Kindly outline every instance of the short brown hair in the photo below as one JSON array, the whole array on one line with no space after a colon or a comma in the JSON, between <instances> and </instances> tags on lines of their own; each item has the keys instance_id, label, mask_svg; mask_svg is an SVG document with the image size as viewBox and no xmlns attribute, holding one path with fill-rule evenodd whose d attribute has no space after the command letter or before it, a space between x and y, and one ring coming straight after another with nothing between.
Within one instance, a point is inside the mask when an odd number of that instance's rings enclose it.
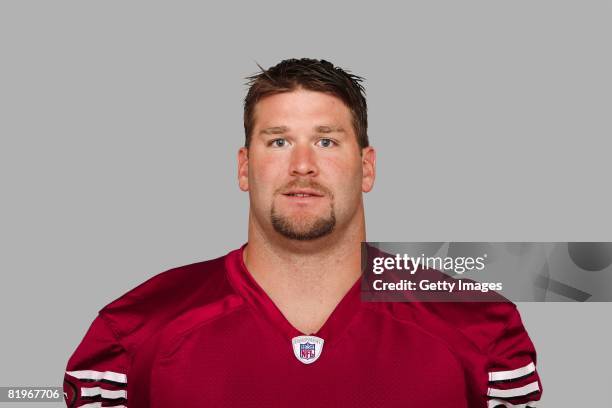
<instances>
[{"instance_id":1,"label":"short brown hair","mask_svg":"<svg viewBox=\"0 0 612 408\"><path fill-rule=\"evenodd\" d=\"M262 72L246 78L249 89L244 101L245 147L249 148L254 124L254 110L257 102L266 96L295 90L301 87L308 90L323 92L336 96L343 101L352 113L353 125L357 137L357 141L361 148L369 146L367 131L367 107L364 88L362 84L364 78L350 73L325 60L304 58L284 60L267 70L258 65Z\"/></svg>"}]
</instances>

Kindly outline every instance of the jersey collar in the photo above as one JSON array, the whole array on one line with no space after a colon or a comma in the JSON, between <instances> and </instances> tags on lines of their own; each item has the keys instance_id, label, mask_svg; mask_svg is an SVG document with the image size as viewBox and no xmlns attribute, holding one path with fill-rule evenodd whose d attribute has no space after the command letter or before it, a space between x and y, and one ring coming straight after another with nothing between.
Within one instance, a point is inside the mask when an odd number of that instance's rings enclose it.
<instances>
[{"instance_id":1,"label":"jersey collar","mask_svg":"<svg viewBox=\"0 0 612 408\"><path fill-rule=\"evenodd\" d=\"M326 347L330 346L337 341L353 319L360 312L362 305L360 295L361 277L355 282L344 296L319 330L315 333L303 333L297 329L288 321L265 291L256 281L248 270L243 259L243 251L248 243L244 243L240 248L229 253L226 258L226 268L229 280L236 291L277 329L286 339L290 340L296 336L311 335L319 337L325 340Z\"/></svg>"}]
</instances>

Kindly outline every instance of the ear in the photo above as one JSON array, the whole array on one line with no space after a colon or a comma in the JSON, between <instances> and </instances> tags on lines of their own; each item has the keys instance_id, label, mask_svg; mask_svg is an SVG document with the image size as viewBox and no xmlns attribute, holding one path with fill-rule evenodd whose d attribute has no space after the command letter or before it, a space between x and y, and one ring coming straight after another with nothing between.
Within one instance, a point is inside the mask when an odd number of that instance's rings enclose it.
<instances>
[{"instance_id":1,"label":"ear","mask_svg":"<svg viewBox=\"0 0 612 408\"><path fill-rule=\"evenodd\" d=\"M370 146L362 149L362 191L366 193L372 190L374 184L376 173L376 150Z\"/></svg>"},{"instance_id":2,"label":"ear","mask_svg":"<svg viewBox=\"0 0 612 408\"><path fill-rule=\"evenodd\" d=\"M249 190L248 175L248 148L244 147L241 147L238 152L238 183L241 190L245 192Z\"/></svg>"}]
</instances>

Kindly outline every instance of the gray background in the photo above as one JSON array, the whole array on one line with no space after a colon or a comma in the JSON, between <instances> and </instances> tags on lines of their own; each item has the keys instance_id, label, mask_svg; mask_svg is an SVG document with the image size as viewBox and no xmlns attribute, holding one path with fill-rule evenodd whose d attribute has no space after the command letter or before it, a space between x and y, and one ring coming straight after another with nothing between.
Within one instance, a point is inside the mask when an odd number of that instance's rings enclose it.
<instances>
[{"instance_id":1,"label":"gray background","mask_svg":"<svg viewBox=\"0 0 612 408\"><path fill-rule=\"evenodd\" d=\"M321 2L229 3L219 6L193 2L149 2L3 1L0 5L0 168L1 186L0 385L59 385L66 362L100 308L140 282L168 268L222 255L246 241L248 198L236 184L236 153L243 140L242 118L243 78L257 71L255 61L267 67L287 57L324 57L367 78L371 142L378 150L378 176L375 188L366 198L369 241L611 241L610 149L610 3L589 1L419 2L400 5L393 3ZM545 389L543 407L596 406L609 402L610 332L610 303L580 304L520 304L525 324L539 352L539 366Z\"/></svg>"}]
</instances>

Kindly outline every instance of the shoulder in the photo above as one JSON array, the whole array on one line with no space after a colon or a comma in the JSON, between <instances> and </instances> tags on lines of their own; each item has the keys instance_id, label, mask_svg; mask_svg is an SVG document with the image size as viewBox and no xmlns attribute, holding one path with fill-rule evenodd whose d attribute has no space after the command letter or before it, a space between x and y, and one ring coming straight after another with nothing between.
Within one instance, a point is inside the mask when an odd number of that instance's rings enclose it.
<instances>
[{"instance_id":1,"label":"shoulder","mask_svg":"<svg viewBox=\"0 0 612 408\"><path fill-rule=\"evenodd\" d=\"M509 302L391 302L375 305L375 307L397 321L407 325L413 330L418 330L446 346L464 370L470 406L504 406L498 398L507 396L515 406L531 406L522 404L539 399L543 389L536 368L536 354L535 349L522 323L516 306Z\"/></svg>"},{"instance_id":2,"label":"shoulder","mask_svg":"<svg viewBox=\"0 0 612 408\"><path fill-rule=\"evenodd\" d=\"M457 288L459 280L462 285L474 282L467 279L456 279L436 269L419 267L409 275L396 270L385 271L385 281L399 286L399 290L373 290L373 284L380 275L365 274L366 299L373 300L371 307L399 322L414 325L422 331L446 341L452 346L460 343L462 348L468 347L479 353L485 353L498 336L502 335L507 325L518 318L518 312L514 304L494 290L483 291L476 289ZM408 282L413 285L410 290L402 289L402 282ZM371 254L381 254L375 248Z\"/></svg>"},{"instance_id":3,"label":"shoulder","mask_svg":"<svg viewBox=\"0 0 612 408\"><path fill-rule=\"evenodd\" d=\"M493 301L491 302L386 302L374 303L372 307L401 323L414 325L428 334L444 341L452 348L468 348L479 354L486 354L497 339L503 336L508 326L520 321L520 316L516 307L511 301Z\"/></svg>"},{"instance_id":4,"label":"shoulder","mask_svg":"<svg viewBox=\"0 0 612 408\"><path fill-rule=\"evenodd\" d=\"M215 259L199 262L170 269L151 278L107 305L99 311L99 316L109 327L117 338L127 350L133 349L162 328L176 317L192 309L204 307L208 304L213 304L233 293L233 290L227 279L225 264L226 255Z\"/></svg>"}]
</instances>

